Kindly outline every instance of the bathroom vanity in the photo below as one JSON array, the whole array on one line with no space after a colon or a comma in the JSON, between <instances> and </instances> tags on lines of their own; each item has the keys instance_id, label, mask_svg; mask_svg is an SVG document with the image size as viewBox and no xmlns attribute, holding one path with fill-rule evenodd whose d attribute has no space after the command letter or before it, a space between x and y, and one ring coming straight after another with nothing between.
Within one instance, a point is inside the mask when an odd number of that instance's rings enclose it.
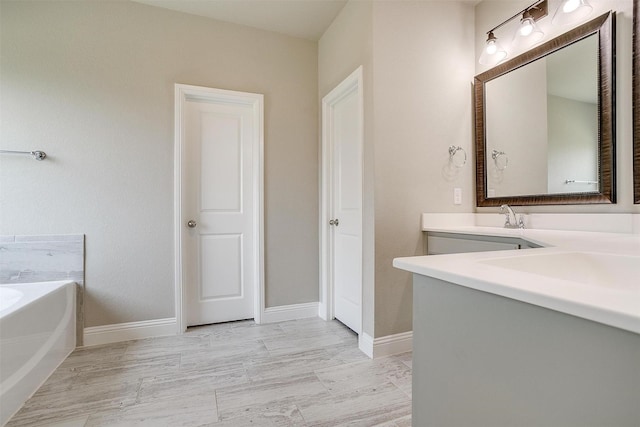
<instances>
[{"instance_id":1,"label":"bathroom vanity","mask_svg":"<svg viewBox=\"0 0 640 427\"><path fill-rule=\"evenodd\" d=\"M394 259L394 266L412 272L414 285L413 372L413 423L420 426L640 426L640 234L549 230L508 230L492 226L424 226L429 238L463 240L463 248L468 242L512 245L515 239L541 248L523 251L513 249Z\"/></svg>"},{"instance_id":2,"label":"bathroom vanity","mask_svg":"<svg viewBox=\"0 0 640 427\"><path fill-rule=\"evenodd\" d=\"M492 251L503 250L514 250L534 248L538 248L542 246L523 239L515 237L506 237L457 233L429 232L427 235L427 249L426 251L428 255L435 255L459 253Z\"/></svg>"}]
</instances>

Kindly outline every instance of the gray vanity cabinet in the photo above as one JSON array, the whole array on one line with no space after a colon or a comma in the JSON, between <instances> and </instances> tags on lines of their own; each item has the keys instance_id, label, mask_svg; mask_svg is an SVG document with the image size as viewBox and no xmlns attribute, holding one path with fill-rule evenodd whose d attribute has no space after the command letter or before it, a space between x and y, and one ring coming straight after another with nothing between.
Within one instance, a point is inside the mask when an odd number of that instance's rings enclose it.
<instances>
[{"instance_id":1,"label":"gray vanity cabinet","mask_svg":"<svg viewBox=\"0 0 640 427\"><path fill-rule=\"evenodd\" d=\"M460 253L523 249L536 248L540 246L519 238L511 237L503 237L465 234L438 232L427 232L426 253L432 255Z\"/></svg>"},{"instance_id":2,"label":"gray vanity cabinet","mask_svg":"<svg viewBox=\"0 0 640 427\"><path fill-rule=\"evenodd\" d=\"M521 427L557 426L568 427L640 427L640 335L545 308L480 291L418 274L413 275L413 425L421 427L458 427L462 426Z\"/></svg>"}]
</instances>

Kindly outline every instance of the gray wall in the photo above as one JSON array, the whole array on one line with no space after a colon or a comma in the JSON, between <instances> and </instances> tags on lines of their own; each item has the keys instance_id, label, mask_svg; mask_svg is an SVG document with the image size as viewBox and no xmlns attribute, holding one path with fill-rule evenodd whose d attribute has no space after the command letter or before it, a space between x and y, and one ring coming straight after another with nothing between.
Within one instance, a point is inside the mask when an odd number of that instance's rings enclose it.
<instances>
[{"instance_id":1,"label":"gray wall","mask_svg":"<svg viewBox=\"0 0 640 427\"><path fill-rule=\"evenodd\" d=\"M548 192L593 191L598 185L577 183L567 184L566 180L570 179L586 181L597 180L598 172L597 164L598 128L598 108L595 104L549 95L548 100L548 114L547 118L549 131L548 148Z\"/></svg>"},{"instance_id":2,"label":"gray wall","mask_svg":"<svg viewBox=\"0 0 640 427\"><path fill-rule=\"evenodd\" d=\"M485 83L485 131L487 138L487 152L494 150L506 152L505 157L499 157L498 164L508 158L508 166L502 171L489 155L487 169L487 184L489 192L493 189L495 196L510 196L540 194L547 192L547 124L544 119L535 120L535 127L531 123L531 117L548 118L547 94L543 89L547 84L546 59L542 59L529 66L520 68L506 75Z\"/></svg>"},{"instance_id":3,"label":"gray wall","mask_svg":"<svg viewBox=\"0 0 640 427\"><path fill-rule=\"evenodd\" d=\"M321 98L359 65L363 65L365 90L364 217L364 266L363 331L375 338L411 330L411 275L391 267L393 257L421 254L423 246L419 220L421 212L469 212L473 210L473 177L471 142L471 79L473 75L473 6L464 2L384 1L368 2L350 1L319 42L319 93ZM466 167L453 171L448 168L448 147L452 144L463 146L470 160ZM463 205L453 206L453 187L460 187L463 191Z\"/></svg>"},{"instance_id":4,"label":"gray wall","mask_svg":"<svg viewBox=\"0 0 640 427\"><path fill-rule=\"evenodd\" d=\"M471 80L473 73L473 6L465 2L381 1L374 3L374 78L375 192L375 263L375 336L379 337L412 330L412 299L411 274L392 268L392 258L423 254L420 214L424 212L469 212L473 210L473 175ZM465 167L454 171L449 169L449 145L459 145L466 150L469 161ZM462 189L462 205L453 205L453 190L456 186Z\"/></svg>"},{"instance_id":5,"label":"gray wall","mask_svg":"<svg viewBox=\"0 0 640 427\"><path fill-rule=\"evenodd\" d=\"M42 149L50 156L46 161L0 156L0 234L86 234L86 325L91 326L174 317L173 248L173 83L182 83L265 94L265 184L266 306L273 306L318 301L317 78L317 43L125 1L113 2L9 2L1 1L0 142L3 149L25 150Z\"/></svg>"},{"instance_id":6,"label":"gray wall","mask_svg":"<svg viewBox=\"0 0 640 427\"><path fill-rule=\"evenodd\" d=\"M374 178L373 163L373 113L372 18L373 2L349 1L318 42L318 83L320 100L356 69L363 65L364 129L363 208L363 302L362 313L363 317L362 330L370 336L374 336L374 300L375 296L374 283L374 267L375 263L374 246L374 191L373 182Z\"/></svg>"}]
</instances>

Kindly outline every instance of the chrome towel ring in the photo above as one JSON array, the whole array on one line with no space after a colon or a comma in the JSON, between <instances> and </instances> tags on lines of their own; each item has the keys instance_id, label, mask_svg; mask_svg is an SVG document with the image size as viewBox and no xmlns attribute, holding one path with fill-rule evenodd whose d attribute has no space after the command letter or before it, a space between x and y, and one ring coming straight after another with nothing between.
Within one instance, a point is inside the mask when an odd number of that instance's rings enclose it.
<instances>
[{"instance_id":1,"label":"chrome towel ring","mask_svg":"<svg viewBox=\"0 0 640 427\"><path fill-rule=\"evenodd\" d=\"M458 168L462 167L466 164L467 160L467 155L465 151L462 147L458 146L451 145L448 150L449 152L449 160L451 164Z\"/></svg>"},{"instance_id":2,"label":"chrome towel ring","mask_svg":"<svg viewBox=\"0 0 640 427\"><path fill-rule=\"evenodd\" d=\"M494 161L497 170L502 171L506 169L508 165L508 157L506 153L502 151L499 151L494 149L493 151L492 149L492 158Z\"/></svg>"}]
</instances>

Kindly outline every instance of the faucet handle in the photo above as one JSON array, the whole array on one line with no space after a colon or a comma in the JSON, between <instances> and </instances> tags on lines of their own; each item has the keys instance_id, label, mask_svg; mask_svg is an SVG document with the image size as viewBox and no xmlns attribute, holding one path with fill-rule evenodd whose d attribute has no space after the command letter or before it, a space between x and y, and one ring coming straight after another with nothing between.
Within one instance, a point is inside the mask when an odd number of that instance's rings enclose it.
<instances>
[{"instance_id":1,"label":"faucet handle","mask_svg":"<svg viewBox=\"0 0 640 427\"><path fill-rule=\"evenodd\" d=\"M507 204L503 204L500 208L500 213L505 213L505 219L504 228L524 228L524 224L523 220L519 221L517 216L511 207ZM511 222L511 217L513 217L513 222Z\"/></svg>"},{"instance_id":2,"label":"faucet handle","mask_svg":"<svg viewBox=\"0 0 640 427\"><path fill-rule=\"evenodd\" d=\"M525 229L524 215L522 214L520 214L518 220L518 228L523 229Z\"/></svg>"},{"instance_id":3,"label":"faucet handle","mask_svg":"<svg viewBox=\"0 0 640 427\"><path fill-rule=\"evenodd\" d=\"M500 213L505 215L505 221L504 226L506 227L511 226L510 215L510 213L506 205L502 205L500 208Z\"/></svg>"}]
</instances>

